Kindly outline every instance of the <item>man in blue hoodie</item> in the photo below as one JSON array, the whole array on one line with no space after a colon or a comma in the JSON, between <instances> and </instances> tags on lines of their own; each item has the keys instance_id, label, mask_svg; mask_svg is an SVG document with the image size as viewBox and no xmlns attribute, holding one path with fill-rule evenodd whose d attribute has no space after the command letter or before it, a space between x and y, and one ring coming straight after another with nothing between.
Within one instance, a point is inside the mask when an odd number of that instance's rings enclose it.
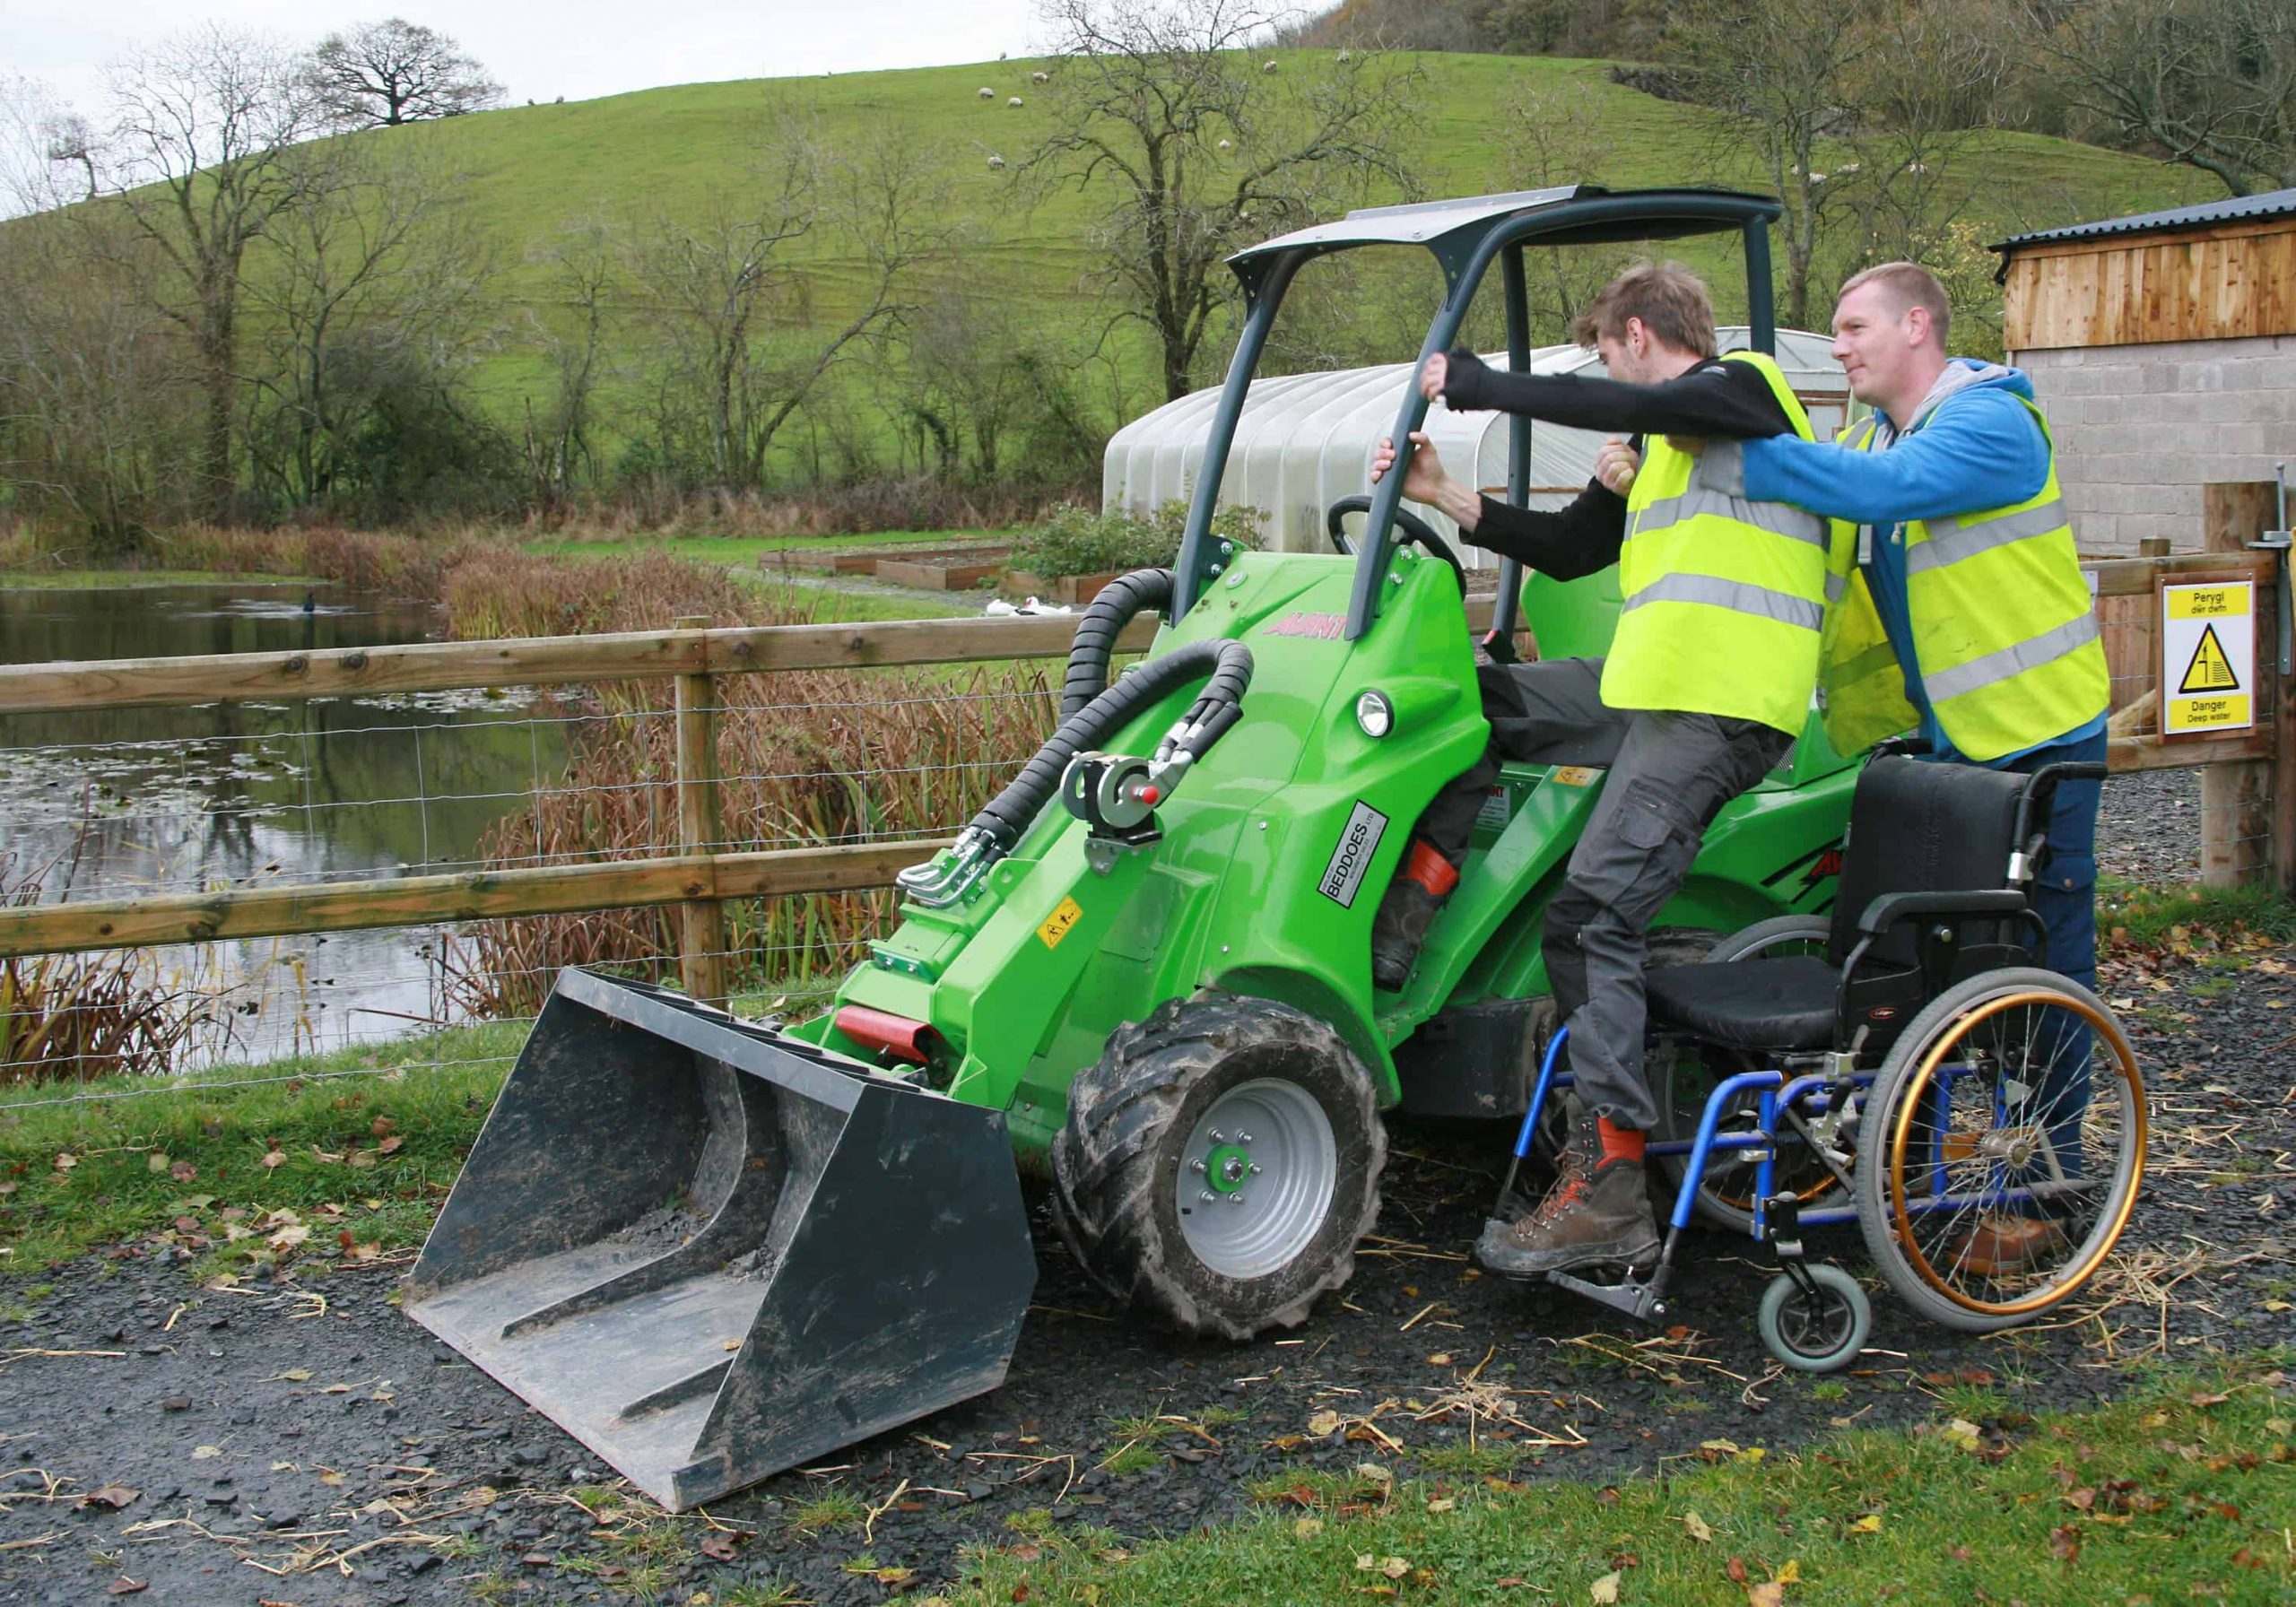
<instances>
[{"instance_id":1,"label":"man in blue hoodie","mask_svg":"<svg viewBox=\"0 0 2296 1607\"><path fill-rule=\"evenodd\" d=\"M1937 758L2027 772L2055 761L2105 760L2109 681L2092 605L2057 491L2051 439L2025 374L2000 365L1946 356L1950 307L1940 282L1919 265L1898 262L1866 270L1844 284L1834 318L1834 350L1856 397L1876 411L1830 446L1777 435L1743 446L1744 495L1794 504L1834 520L1844 595L1828 629L1827 724L1848 723L1846 751L1915 723ZM2099 784L2059 786L2048 825L2048 856L2032 887L2032 905L2048 926L2048 967L2092 990L2095 979L2094 848ZM2015 1218L1985 1224L1967 1248L1963 1265L1979 1274L2014 1271L2060 1247L2048 1223ZM2087 1102L2087 1055L2077 1051L2042 1091L2068 1162L2077 1160L2078 1114ZM1831 673L1861 663L1882 669L1848 685Z\"/></svg>"}]
</instances>

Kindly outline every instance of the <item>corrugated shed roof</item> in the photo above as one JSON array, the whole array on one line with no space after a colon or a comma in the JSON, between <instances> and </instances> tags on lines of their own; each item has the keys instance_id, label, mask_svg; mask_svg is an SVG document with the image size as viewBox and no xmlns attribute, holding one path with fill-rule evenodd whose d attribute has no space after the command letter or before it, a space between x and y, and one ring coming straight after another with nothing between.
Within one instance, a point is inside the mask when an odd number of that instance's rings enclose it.
<instances>
[{"instance_id":1,"label":"corrugated shed roof","mask_svg":"<svg viewBox=\"0 0 2296 1607\"><path fill-rule=\"evenodd\" d=\"M2083 239L2160 232L2221 223L2296 215L2296 187L2191 206L2081 224L2016 236L1989 248L2003 254L2022 246Z\"/></svg>"}]
</instances>

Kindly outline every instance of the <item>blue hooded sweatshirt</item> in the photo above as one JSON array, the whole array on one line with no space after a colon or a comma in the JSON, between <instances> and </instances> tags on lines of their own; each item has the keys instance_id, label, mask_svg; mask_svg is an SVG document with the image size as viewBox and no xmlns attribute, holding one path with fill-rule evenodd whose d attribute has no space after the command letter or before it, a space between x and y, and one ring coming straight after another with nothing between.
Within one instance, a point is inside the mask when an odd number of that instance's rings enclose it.
<instances>
[{"instance_id":1,"label":"blue hooded sweatshirt","mask_svg":"<svg viewBox=\"0 0 2296 1607\"><path fill-rule=\"evenodd\" d=\"M2041 427L2025 404L2034 395L2029 378L2015 369L1956 358L1910 422L1884 420L1896 434L1881 450L1866 451L1782 436L1744 442L1743 451L1744 495L1752 499L1781 501L1861 526L1860 562L1926 739L1940 757L1955 757L1935 717L1914 653L1905 560L1903 524L2005 507L2037 496L2047 481L2049 454ZM2102 717L2039 746L2051 746L2092 737L2105 727ZM2000 766L2023 756L2020 752L1992 761Z\"/></svg>"}]
</instances>

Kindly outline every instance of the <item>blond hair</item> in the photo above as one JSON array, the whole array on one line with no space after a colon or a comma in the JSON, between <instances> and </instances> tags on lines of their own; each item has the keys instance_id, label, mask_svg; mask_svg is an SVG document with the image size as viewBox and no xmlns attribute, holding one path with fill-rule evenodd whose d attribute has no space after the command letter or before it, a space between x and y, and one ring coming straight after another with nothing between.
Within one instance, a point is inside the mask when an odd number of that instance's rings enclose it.
<instances>
[{"instance_id":1,"label":"blond hair","mask_svg":"<svg viewBox=\"0 0 2296 1607\"><path fill-rule=\"evenodd\" d=\"M1950 300L1944 285L1931 271L1909 260L1882 264L1861 271L1843 283L1837 300L1870 282L1881 285L1899 316L1917 306L1927 311L1937 345L1943 351L1948 340L1952 317Z\"/></svg>"},{"instance_id":2,"label":"blond hair","mask_svg":"<svg viewBox=\"0 0 2296 1607\"><path fill-rule=\"evenodd\" d=\"M1705 283L1680 263L1637 262L1608 283L1573 321L1570 337L1579 345L1592 349L1602 336L1623 341L1629 318L1639 319L1652 337L1673 348L1706 359L1717 355L1712 305Z\"/></svg>"}]
</instances>

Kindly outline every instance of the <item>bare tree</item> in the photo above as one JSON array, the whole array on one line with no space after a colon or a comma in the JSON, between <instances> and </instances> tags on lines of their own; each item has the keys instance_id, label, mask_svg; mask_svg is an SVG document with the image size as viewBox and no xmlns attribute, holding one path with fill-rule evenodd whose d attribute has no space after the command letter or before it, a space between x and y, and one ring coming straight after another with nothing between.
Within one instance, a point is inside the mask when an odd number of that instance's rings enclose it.
<instances>
[{"instance_id":1,"label":"bare tree","mask_svg":"<svg viewBox=\"0 0 2296 1607\"><path fill-rule=\"evenodd\" d=\"M872 332L906 313L905 281L940 248L938 226L930 222L935 180L922 162L926 143L905 127L883 125L857 149L841 152L829 148L811 117L786 110L770 124L751 182L715 196L698 218L657 217L638 230L628 261L640 299L663 340L665 357L656 388L665 435L677 433L681 413L698 439L697 467L717 484L744 489L760 486L775 438L831 368ZM844 275L838 291L841 317L817 318L815 302L828 300L815 270L801 251L835 252L859 269Z\"/></svg>"},{"instance_id":2,"label":"bare tree","mask_svg":"<svg viewBox=\"0 0 2296 1607\"><path fill-rule=\"evenodd\" d=\"M503 87L488 78L481 64L462 53L456 40L431 29L395 17L326 36L313 50L306 69L306 81L332 123L347 127L383 126L450 117L488 109L500 102Z\"/></svg>"},{"instance_id":3,"label":"bare tree","mask_svg":"<svg viewBox=\"0 0 2296 1607\"><path fill-rule=\"evenodd\" d=\"M254 399L248 443L257 485L288 505L319 505L337 497L356 472L355 440L393 389L450 387L483 325L482 288L490 255L459 205L462 177L425 155L338 141L305 154L303 202L277 219L259 248L247 292L255 336L248 375Z\"/></svg>"},{"instance_id":4,"label":"bare tree","mask_svg":"<svg viewBox=\"0 0 2296 1607\"><path fill-rule=\"evenodd\" d=\"M2022 29L2049 81L2076 106L2120 137L2215 177L2232 196L2296 186L2296 8L2283 0L2027 0L2022 8Z\"/></svg>"},{"instance_id":5,"label":"bare tree","mask_svg":"<svg viewBox=\"0 0 2296 1607\"><path fill-rule=\"evenodd\" d=\"M1583 81L1543 84L1535 80L1501 99L1493 132L1510 187L1530 189L1600 181L1616 157L1599 91ZM1534 326L1562 331L1622 265L1613 253L1581 247L1535 249L1526 253L1526 276Z\"/></svg>"},{"instance_id":6,"label":"bare tree","mask_svg":"<svg viewBox=\"0 0 2296 1607\"><path fill-rule=\"evenodd\" d=\"M1826 140L1848 133L1852 122L1849 108L1861 63L1872 46L1872 25L1880 0L1687 0L1668 23L1665 56L1692 79L1711 115L1717 159L1752 159L1785 206L1781 232L1785 251L1787 322L1801 327L1809 325L1812 272L1830 215L1839 215L1848 195L1823 152Z\"/></svg>"},{"instance_id":7,"label":"bare tree","mask_svg":"<svg viewBox=\"0 0 2296 1607\"><path fill-rule=\"evenodd\" d=\"M203 395L204 419L198 458L208 513L223 514L233 487L233 422L239 386L238 361L242 268L249 247L309 193L306 173L290 149L313 129L312 104L299 86L292 57L262 36L208 25L114 64L108 75L115 112L105 161L99 164L131 225L130 235L163 265L154 288L161 308L188 337Z\"/></svg>"},{"instance_id":8,"label":"bare tree","mask_svg":"<svg viewBox=\"0 0 2296 1607\"><path fill-rule=\"evenodd\" d=\"M618 279L615 231L603 217L593 215L569 222L555 242L535 254L547 270L545 298L550 310L535 317L554 384L546 412L538 416L531 397L526 404L526 447L528 469L537 501L546 508L559 508L570 494L577 474L592 463L591 421L611 297Z\"/></svg>"},{"instance_id":9,"label":"bare tree","mask_svg":"<svg viewBox=\"0 0 2296 1607\"><path fill-rule=\"evenodd\" d=\"M1158 345L1165 395L1173 399L1191 389L1197 354L1216 313L1234 294L1222 260L1233 250L1357 199L1377 180L1410 191L1413 180L1402 153L1415 69L1367 49L1271 59L1258 50L1281 19L1249 0L1048 0L1043 13L1061 56L1048 91L1053 130L1022 169L1038 193L1073 186L1099 208L1091 242L1125 317L1147 324Z\"/></svg>"}]
</instances>

